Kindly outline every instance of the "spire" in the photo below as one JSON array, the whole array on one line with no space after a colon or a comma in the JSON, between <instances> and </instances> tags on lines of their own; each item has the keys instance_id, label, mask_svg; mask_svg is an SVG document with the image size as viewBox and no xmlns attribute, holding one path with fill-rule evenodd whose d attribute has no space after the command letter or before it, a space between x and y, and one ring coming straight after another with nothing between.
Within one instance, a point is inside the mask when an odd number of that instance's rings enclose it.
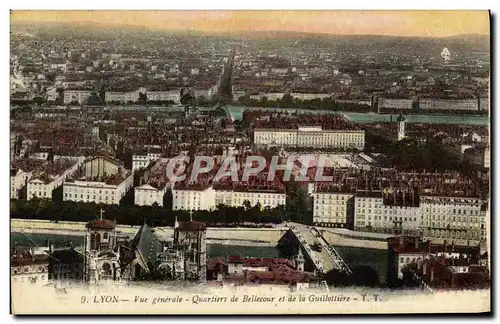
<instances>
[{"instance_id":1,"label":"spire","mask_svg":"<svg viewBox=\"0 0 500 324\"><path fill-rule=\"evenodd\" d=\"M302 252L302 250L303 249L299 248L297 256L297 261L303 261L304 259Z\"/></svg>"}]
</instances>

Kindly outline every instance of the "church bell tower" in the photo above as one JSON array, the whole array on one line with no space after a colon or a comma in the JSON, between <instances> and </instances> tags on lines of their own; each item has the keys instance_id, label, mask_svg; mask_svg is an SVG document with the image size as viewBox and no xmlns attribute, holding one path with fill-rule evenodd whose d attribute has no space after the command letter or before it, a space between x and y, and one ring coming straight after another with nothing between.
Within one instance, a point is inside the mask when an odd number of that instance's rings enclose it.
<instances>
[{"instance_id":1,"label":"church bell tower","mask_svg":"<svg viewBox=\"0 0 500 324\"><path fill-rule=\"evenodd\" d=\"M85 253L84 276L85 280L95 284L101 281L116 280L120 279L119 248L116 242L116 237L115 222L102 218L103 211L101 210L100 215L100 219L89 221L86 226L85 243Z\"/></svg>"}]
</instances>

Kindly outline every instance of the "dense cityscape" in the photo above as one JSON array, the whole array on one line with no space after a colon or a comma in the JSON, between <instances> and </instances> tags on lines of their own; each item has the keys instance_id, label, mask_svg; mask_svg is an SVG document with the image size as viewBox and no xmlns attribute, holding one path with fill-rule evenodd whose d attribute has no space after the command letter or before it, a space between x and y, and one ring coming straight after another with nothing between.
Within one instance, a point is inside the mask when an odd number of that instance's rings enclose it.
<instances>
[{"instance_id":1,"label":"dense cityscape","mask_svg":"<svg viewBox=\"0 0 500 324\"><path fill-rule=\"evenodd\" d=\"M12 280L47 283L55 281L97 283L107 281L203 281L223 285L266 284L288 285L296 289L319 286L419 287L423 289L471 289L489 287L490 161L489 113L490 59L490 36L469 35L443 38L414 38L375 36L343 36L282 32L218 33L158 31L143 28L55 23L12 24L10 66L10 154L11 270ZM274 254L213 254L214 245L242 246L249 251L258 246L278 251ZM261 157L264 162L260 171L241 181L251 157ZM384 252L377 264L362 261L362 250ZM229 159L236 161L233 173L239 177L219 176ZM211 167L192 163L201 155L215 160ZM168 176L170 168L177 175L187 175L182 181ZM285 167L270 178L275 163ZM318 180L318 169L330 180ZM354 254L343 249L360 249Z\"/></svg>"}]
</instances>

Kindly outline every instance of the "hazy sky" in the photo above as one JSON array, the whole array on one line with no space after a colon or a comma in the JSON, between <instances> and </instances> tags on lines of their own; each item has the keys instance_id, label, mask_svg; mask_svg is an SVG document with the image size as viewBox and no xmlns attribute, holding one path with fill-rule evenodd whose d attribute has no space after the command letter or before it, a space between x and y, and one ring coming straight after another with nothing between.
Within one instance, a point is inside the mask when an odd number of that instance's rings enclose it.
<instances>
[{"instance_id":1,"label":"hazy sky","mask_svg":"<svg viewBox=\"0 0 500 324\"><path fill-rule=\"evenodd\" d=\"M81 22L92 22L134 25L163 29L191 29L205 31L246 31L251 30L270 31L292 31L318 33L372 35L415 36L445 37L461 34L489 34L489 15L487 11L14 11L11 15L12 22L25 21L66 22L70 21Z\"/></svg>"}]
</instances>

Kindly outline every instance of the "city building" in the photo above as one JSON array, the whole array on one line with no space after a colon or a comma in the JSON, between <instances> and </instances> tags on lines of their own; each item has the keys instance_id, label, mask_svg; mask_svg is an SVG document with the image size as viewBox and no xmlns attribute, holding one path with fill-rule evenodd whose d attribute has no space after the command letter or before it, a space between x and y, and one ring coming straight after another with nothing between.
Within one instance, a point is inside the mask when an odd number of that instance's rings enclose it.
<instances>
[{"instance_id":1,"label":"city building","mask_svg":"<svg viewBox=\"0 0 500 324\"><path fill-rule=\"evenodd\" d=\"M386 189L380 192L368 192L358 191L355 197L354 230L366 230L389 233L402 233L408 235L413 235L436 242L441 242L445 240L452 241L457 245L463 245L476 244L487 239L486 227L487 223L487 208L485 200L473 197L445 196L430 195L423 193L419 195L411 189L407 191Z\"/></svg>"},{"instance_id":2,"label":"city building","mask_svg":"<svg viewBox=\"0 0 500 324\"><path fill-rule=\"evenodd\" d=\"M81 104L86 103L87 99L91 97L93 91L87 90L64 90L64 94L63 99L64 104L75 103Z\"/></svg>"},{"instance_id":3,"label":"city building","mask_svg":"<svg viewBox=\"0 0 500 324\"><path fill-rule=\"evenodd\" d=\"M437 244L414 237L399 236L388 238L388 254L387 281L390 286L419 286L427 290L438 289L465 289L484 288L489 286L489 272L487 268L480 265L480 246L458 246L445 241L443 244Z\"/></svg>"},{"instance_id":4,"label":"city building","mask_svg":"<svg viewBox=\"0 0 500 324\"><path fill-rule=\"evenodd\" d=\"M364 191L358 190L355 197L354 220L354 230L361 230L366 228L372 231L379 232L400 232L410 234L418 234L422 221L422 217L418 203L418 196L413 190L405 191L401 191L386 189L382 191ZM405 202L401 202L404 198Z\"/></svg>"},{"instance_id":5,"label":"city building","mask_svg":"<svg viewBox=\"0 0 500 324\"><path fill-rule=\"evenodd\" d=\"M55 249L51 248L49 254L50 253L48 271L49 269L49 280L68 281L82 281L84 277L84 254L73 247L61 248Z\"/></svg>"},{"instance_id":6,"label":"city building","mask_svg":"<svg viewBox=\"0 0 500 324\"><path fill-rule=\"evenodd\" d=\"M328 98L332 98L332 95L327 93L299 93L293 92L289 94L293 99L306 100L323 99Z\"/></svg>"},{"instance_id":7,"label":"city building","mask_svg":"<svg viewBox=\"0 0 500 324\"><path fill-rule=\"evenodd\" d=\"M483 240L487 240L487 234L486 227L488 223L487 214L487 202L482 199L474 197L452 197L428 195L422 195L420 199L420 212L422 216L422 226L423 238L430 239L434 241L442 241L446 240L455 242L455 244L460 245L476 244Z\"/></svg>"},{"instance_id":8,"label":"city building","mask_svg":"<svg viewBox=\"0 0 500 324\"><path fill-rule=\"evenodd\" d=\"M479 100L479 109L482 110L489 110L490 108L490 99L488 98L481 97Z\"/></svg>"},{"instance_id":9,"label":"city building","mask_svg":"<svg viewBox=\"0 0 500 324\"><path fill-rule=\"evenodd\" d=\"M63 191L63 201L75 201L90 202L108 204L119 204L121 200L125 195L133 186L133 175L131 171L127 170L115 160L102 156L88 158L72 177L64 182Z\"/></svg>"},{"instance_id":10,"label":"city building","mask_svg":"<svg viewBox=\"0 0 500 324\"><path fill-rule=\"evenodd\" d=\"M145 154L134 154L132 157L132 171L134 172L142 168L147 168L150 164L152 162L156 161L160 159L161 153L157 152L148 152Z\"/></svg>"},{"instance_id":11,"label":"city building","mask_svg":"<svg viewBox=\"0 0 500 324\"><path fill-rule=\"evenodd\" d=\"M269 207L270 208L274 208L280 205L285 206L286 204L286 196L285 192L276 192L276 190L254 190L250 189L246 190L233 190L215 189L215 206L222 204L227 206L236 207L244 206L244 202L248 201L252 207L258 204L263 208Z\"/></svg>"},{"instance_id":12,"label":"city building","mask_svg":"<svg viewBox=\"0 0 500 324\"><path fill-rule=\"evenodd\" d=\"M137 102L139 98L139 91L123 92L118 92L106 91L105 94L105 102L108 103L122 103Z\"/></svg>"},{"instance_id":13,"label":"city building","mask_svg":"<svg viewBox=\"0 0 500 324\"><path fill-rule=\"evenodd\" d=\"M328 192L329 187L318 184L312 194L313 202L313 224L318 226L348 228L348 224L352 224L354 213L354 193Z\"/></svg>"},{"instance_id":14,"label":"city building","mask_svg":"<svg viewBox=\"0 0 500 324\"><path fill-rule=\"evenodd\" d=\"M175 183L175 184L172 190L172 206L173 210L211 210L215 209L216 205L216 191L210 186L189 186L185 187L180 184L182 183Z\"/></svg>"},{"instance_id":15,"label":"city building","mask_svg":"<svg viewBox=\"0 0 500 324\"><path fill-rule=\"evenodd\" d=\"M489 145L484 146L482 145L472 146L474 145L469 145L469 147L466 147L463 152L463 158L469 161L473 164L479 166L483 168L489 169L491 165L490 149Z\"/></svg>"},{"instance_id":16,"label":"city building","mask_svg":"<svg viewBox=\"0 0 500 324\"><path fill-rule=\"evenodd\" d=\"M51 199L53 196L53 191L61 186L65 180L72 176L77 171L81 164L81 163L72 159L67 159L63 158L55 161L46 163L41 167L33 171L32 176L27 185L27 199L30 200L34 198L40 198Z\"/></svg>"},{"instance_id":17,"label":"city building","mask_svg":"<svg viewBox=\"0 0 500 324\"><path fill-rule=\"evenodd\" d=\"M243 284L248 285L256 284L263 285L267 284L276 285L291 285L308 287L308 284L316 280L311 274L303 270L304 260L301 249L295 259L296 260L277 258L250 258L238 256L232 256L225 258L219 258L209 259L207 265L207 271L209 278L228 285L235 284Z\"/></svg>"},{"instance_id":18,"label":"city building","mask_svg":"<svg viewBox=\"0 0 500 324\"><path fill-rule=\"evenodd\" d=\"M163 91L148 91L146 95L148 101L172 101L176 104L180 103L180 89L171 89L173 90Z\"/></svg>"},{"instance_id":19,"label":"city building","mask_svg":"<svg viewBox=\"0 0 500 324\"><path fill-rule=\"evenodd\" d=\"M159 160L150 169L146 170L143 176L143 184L140 185L134 188L134 204L140 206L151 206L155 204L159 206L163 206L165 193L169 190L171 184L167 176L167 172L168 160Z\"/></svg>"},{"instance_id":20,"label":"city building","mask_svg":"<svg viewBox=\"0 0 500 324\"><path fill-rule=\"evenodd\" d=\"M10 264L11 272L11 283L29 283L43 286L48 283L48 268L49 264L48 255L44 249L15 247L11 252L11 260Z\"/></svg>"},{"instance_id":21,"label":"city building","mask_svg":"<svg viewBox=\"0 0 500 324\"><path fill-rule=\"evenodd\" d=\"M411 99L402 99L382 98L378 98L378 108L381 109L405 110L411 110L413 107L413 100Z\"/></svg>"},{"instance_id":22,"label":"city building","mask_svg":"<svg viewBox=\"0 0 500 324\"><path fill-rule=\"evenodd\" d=\"M25 171L20 168L11 168L10 173L10 184L11 188L10 193L10 198L13 199L19 199L21 194L21 192L26 186L32 175L32 171L26 172L28 171Z\"/></svg>"},{"instance_id":23,"label":"city building","mask_svg":"<svg viewBox=\"0 0 500 324\"><path fill-rule=\"evenodd\" d=\"M422 110L460 110L473 111L477 111L479 107L478 104L478 100L474 98L472 99L463 99L459 100L447 99L429 99L423 98L419 100L419 108Z\"/></svg>"},{"instance_id":24,"label":"city building","mask_svg":"<svg viewBox=\"0 0 500 324\"><path fill-rule=\"evenodd\" d=\"M362 130L325 130L320 127L304 127L296 129L254 129L254 143L257 145L277 145L293 147L316 148L345 149L350 149L363 150L365 142L365 132Z\"/></svg>"}]
</instances>

